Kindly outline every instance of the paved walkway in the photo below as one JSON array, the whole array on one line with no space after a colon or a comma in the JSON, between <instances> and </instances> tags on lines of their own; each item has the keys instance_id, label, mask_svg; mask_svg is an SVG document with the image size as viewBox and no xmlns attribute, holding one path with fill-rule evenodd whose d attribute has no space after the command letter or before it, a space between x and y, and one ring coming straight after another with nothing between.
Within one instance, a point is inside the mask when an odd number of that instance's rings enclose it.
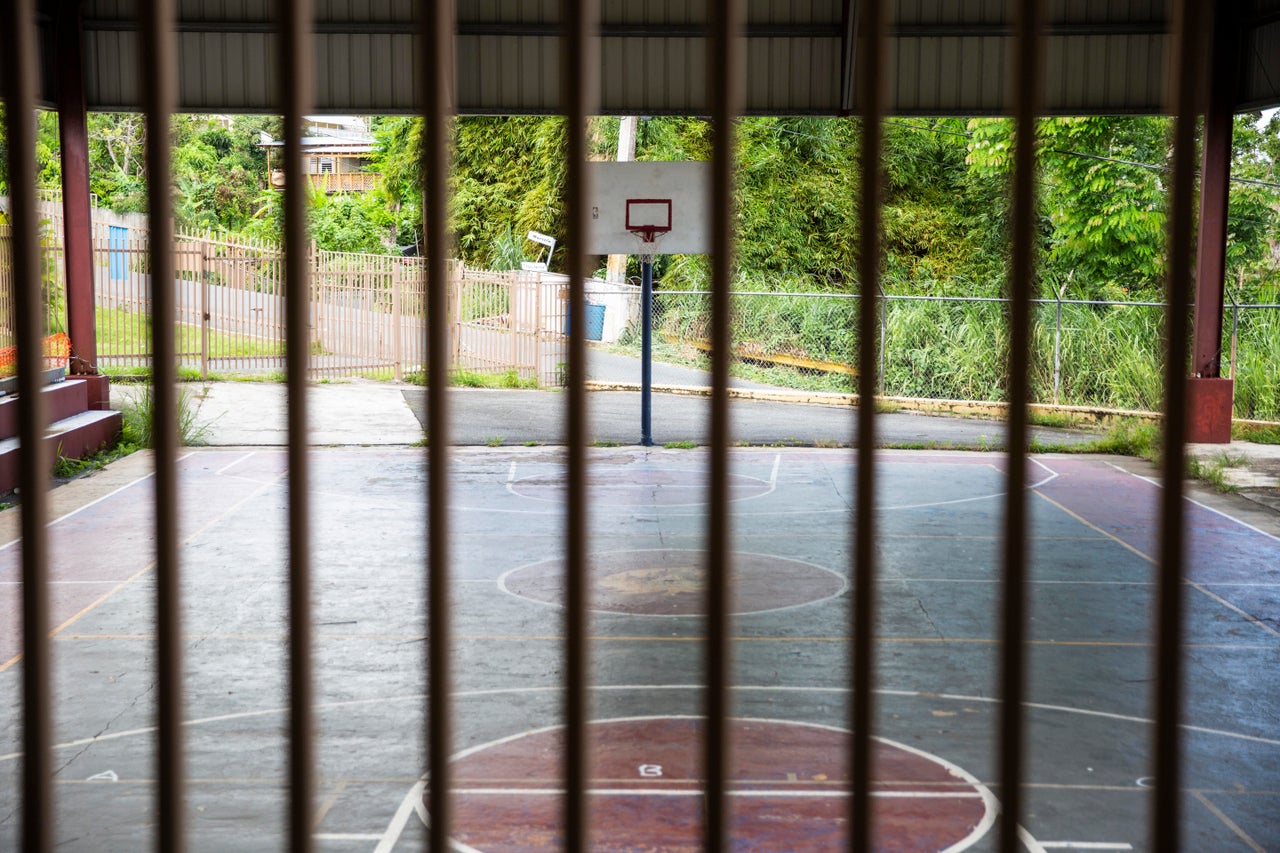
<instances>
[{"instance_id":1,"label":"paved walkway","mask_svg":"<svg viewBox=\"0 0 1280 853\"><path fill-rule=\"evenodd\" d=\"M308 391L312 444L319 446L411 445L424 441L425 389L401 384L357 380L312 385ZM451 442L460 446L563 445L566 396L558 390L505 390L451 388ZM281 446L287 443L286 422L287 393L284 384L260 382L217 382L187 384L203 441L211 446ZM846 446L855 443L854 413L847 407L734 398L730 405L732 440L752 445ZM877 444L897 447L1003 449L1005 425L997 421L894 412L877 417ZM1191 445L1189 454L1208 463L1227 461L1226 478L1254 500L1280 513L1280 446L1236 442L1228 446ZM640 395L633 391L596 391L588 394L590 441L608 446L640 444ZM657 446L679 441L706 444L710 400L700 396L655 392L653 399L653 438ZM1087 443L1098 435L1091 431L1034 428L1035 440L1047 447ZM629 381L626 362L593 354L593 378ZM698 372L664 364L661 382L700 385ZM137 394L138 385L112 385L112 405L122 407Z\"/></svg>"}]
</instances>

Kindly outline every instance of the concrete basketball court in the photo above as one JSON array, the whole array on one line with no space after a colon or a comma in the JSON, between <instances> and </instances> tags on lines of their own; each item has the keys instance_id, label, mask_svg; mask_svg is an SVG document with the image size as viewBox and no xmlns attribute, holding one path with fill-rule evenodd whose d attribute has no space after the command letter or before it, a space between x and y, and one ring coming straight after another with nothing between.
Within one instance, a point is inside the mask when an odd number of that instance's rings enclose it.
<instances>
[{"instance_id":1,"label":"concrete basketball court","mask_svg":"<svg viewBox=\"0 0 1280 853\"><path fill-rule=\"evenodd\" d=\"M1026 849L1145 850L1148 832L1157 487L1136 463L1104 457L1045 455L1031 465L1033 543ZM994 845L998 572L1004 457L993 453L884 451L882 471L875 813L882 851L989 850ZM848 450L743 448L732 451L735 566L733 824L737 851L838 850L847 790L845 746L852 463ZM424 450L350 447L313 450L318 797L314 824L319 849L338 851L421 850L425 816L422 779ZM599 850L694 850L700 813L701 548L706 455L698 450L591 449L594 602L592 799ZM459 851L558 850L564 456L557 448L458 449L453 470L456 667L455 835ZM286 467L282 448L193 449L180 462L191 850L280 850L285 812ZM150 459L141 453L54 492L53 577L58 839L67 850L149 850L152 834L154 655ZM1185 813L1188 851L1280 850L1280 540L1227 503L1187 505L1192 554L1186 593ZM19 548L5 536L0 564L0 850L17 845L20 781Z\"/></svg>"}]
</instances>

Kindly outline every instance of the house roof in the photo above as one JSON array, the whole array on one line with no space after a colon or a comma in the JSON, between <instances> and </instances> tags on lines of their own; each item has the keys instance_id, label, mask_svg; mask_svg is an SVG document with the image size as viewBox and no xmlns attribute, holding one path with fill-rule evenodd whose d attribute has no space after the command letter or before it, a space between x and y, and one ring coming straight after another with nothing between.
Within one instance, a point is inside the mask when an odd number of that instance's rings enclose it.
<instances>
[{"instance_id":1,"label":"house roof","mask_svg":"<svg viewBox=\"0 0 1280 853\"><path fill-rule=\"evenodd\" d=\"M1048 0L1049 31L1046 46L1046 111L1056 114L1156 113L1164 110L1172 0ZM991 114L1003 111L1012 59L1012 0L890 0L890 109L897 114ZM857 111L851 77L857 0L747 0L747 113L833 115ZM706 0L601 0L600 107L601 114L706 114ZM559 0L458 0L457 82L460 113L536 114L559 112ZM316 112L368 114L414 112L417 101L412 0L315 0ZM179 97L182 110L205 112L277 112L274 4L231 0L179 0ZM139 110L137 0L84 0L86 101L93 110ZM1234 99L1237 110L1280 105L1280 0L1241 0L1243 25L1236 38L1242 74ZM57 62L50 34L56 0L42 0L46 33L43 39L44 100L53 101Z\"/></svg>"}]
</instances>

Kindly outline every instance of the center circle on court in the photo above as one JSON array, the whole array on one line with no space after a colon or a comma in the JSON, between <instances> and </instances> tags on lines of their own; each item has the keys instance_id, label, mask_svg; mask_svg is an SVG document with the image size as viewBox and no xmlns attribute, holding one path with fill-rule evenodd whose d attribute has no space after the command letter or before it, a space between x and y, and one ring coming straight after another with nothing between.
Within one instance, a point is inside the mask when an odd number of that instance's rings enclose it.
<instances>
[{"instance_id":1,"label":"center circle on court","mask_svg":"<svg viewBox=\"0 0 1280 853\"><path fill-rule=\"evenodd\" d=\"M848 732L834 727L769 719L729 720L731 750L727 775L731 850L754 851L843 850L850 786ZM589 849L601 851L700 850L704 816L703 719L690 717L646 717L597 721L589 725L588 795L591 824ZM533 853L560 851L563 840L563 797L562 756L566 747L563 726L528 732L470 749L454 757L452 769L453 840L461 850L477 853L517 850ZM962 851L984 837L995 818L994 798L974 777L943 759L897 742L874 738L872 806L878 851Z\"/></svg>"},{"instance_id":2,"label":"center circle on court","mask_svg":"<svg viewBox=\"0 0 1280 853\"><path fill-rule=\"evenodd\" d=\"M594 467L587 473L587 488L592 504L616 507L687 506L704 504L707 498L707 476L705 472L648 468L622 471L606 467ZM522 497L551 502L564 502L567 498L567 481L561 472L554 475L535 475L512 481L508 486L511 492ZM755 477L730 473L726 479L730 500L744 500L768 494L774 487L768 482Z\"/></svg>"},{"instance_id":3,"label":"center circle on court","mask_svg":"<svg viewBox=\"0 0 1280 853\"><path fill-rule=\"evenodd\" d=\"M607 552L589 557L591 584L590 609L595 611L647 616L694 616L703 614L706 604L704 553L700 551L662 549ZM731 610L737 615L775 611L816 603L842 594L848 586L843 576L817 565L775 556L750 553L731 554L733 573ZM557 557L513 569L499 580L500 587L513 595L542 603L563 606L566 569L564 558Z\"/></svg>"}]
</instances>

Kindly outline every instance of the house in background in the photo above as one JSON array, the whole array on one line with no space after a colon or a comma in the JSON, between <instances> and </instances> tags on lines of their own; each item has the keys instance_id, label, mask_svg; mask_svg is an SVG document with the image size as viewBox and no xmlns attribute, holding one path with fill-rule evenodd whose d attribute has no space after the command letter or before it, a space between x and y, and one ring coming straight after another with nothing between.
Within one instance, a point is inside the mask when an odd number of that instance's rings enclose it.
<instances>
[{"instance_id":1,"label":"house in background","mask_svg":"<svg viewBox=\"0 0 1280 853\"><path fill-rule=\"evenodd\" d=\"M367 119L357 116L306 116L305 135L302 140L305 171L316 188L327 193L350 192L364 192L372 189L377 175L367 170L376 141L369 132ZM260 144L267 151L267 165L270 183L277 189L284 188L283 153L275 154L285 143L281 140L275 140L263 132Z\"/></svg>"}]
</instances>

